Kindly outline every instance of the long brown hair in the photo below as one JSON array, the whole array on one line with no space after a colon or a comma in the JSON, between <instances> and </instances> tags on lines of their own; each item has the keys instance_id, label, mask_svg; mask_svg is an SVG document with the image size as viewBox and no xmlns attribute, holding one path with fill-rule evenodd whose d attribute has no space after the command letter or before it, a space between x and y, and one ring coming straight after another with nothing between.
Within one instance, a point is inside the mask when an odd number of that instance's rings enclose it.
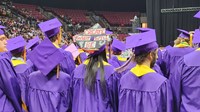
<instances>
[{"instance_id":1,"label":"long brown hair","mask_svg":"<svg viewBox=\"0 0 200 112\"><path fill-rule=\"evenodd\" d=\"M104 67L103 61L106 61L107 63L106 52L105 50L99 54L94 56L90 56L89 58L89 62L86 66L86 73L85 77L84 82L87 88L92 92L96 91L95 90L96 76L99 69L100 69L100 75L101 79L100 80L102 90L103 88L103 93L105 96L106 92L106 84L105 80Z\"/></svg>"}]
</instances>

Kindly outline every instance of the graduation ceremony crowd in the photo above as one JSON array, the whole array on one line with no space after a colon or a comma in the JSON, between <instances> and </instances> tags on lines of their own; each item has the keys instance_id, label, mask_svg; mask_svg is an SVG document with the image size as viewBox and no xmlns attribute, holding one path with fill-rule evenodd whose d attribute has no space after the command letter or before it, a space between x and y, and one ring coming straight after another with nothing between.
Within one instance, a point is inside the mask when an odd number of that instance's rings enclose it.
<instances>
[{"instance_id":1,"label":"graduation ceremony crowd","mask_svg":"<svg viewBox=\"0 0 200 112\"><path fill-rule=\"evenodd\" d=\"M0 112L200 112L200 58L199 60L200 52L199 44L200 42L200 29L198 28L191 32L181 29L177 29L180 33L174 41L174 45L169 45L165 47L159 47L156 38L156 30L151 28L136 28L140 32L127 36L125 43L117 39L116 35L97 24L81 33L73 36L73 43L67 44L61 42L62 38L62 23L56 18L45 21L38 24L39 30L30 29L23 32L27 28L19 23L23 24L23 20L18 20L18 27L14 21L7 18L0 18L0 33ZM123 57L121 53L129 50L131 54L129 57ZM200 11L194 17L200 20ZM9 37L14 37L7 39L6 32L10 32ZM10 23L9 29L3 25ZM25 32L29 34L24 37Z\"/></svg>"}]
</instances>

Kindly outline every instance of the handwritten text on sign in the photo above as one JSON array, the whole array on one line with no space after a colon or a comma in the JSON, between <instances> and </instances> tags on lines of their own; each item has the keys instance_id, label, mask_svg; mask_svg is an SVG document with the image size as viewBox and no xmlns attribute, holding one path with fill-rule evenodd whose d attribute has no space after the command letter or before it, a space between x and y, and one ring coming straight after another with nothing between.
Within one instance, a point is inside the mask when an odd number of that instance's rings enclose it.
<instances>
[{"instance_id":1,"label":"handwritten text on sign","mask_svg":"<svg viewBox=\"0 0 200 112\"><path fill-rule=\"evenodd\" d=\"M81 36L77 35L79 36L74 37L76 41L89 41L91 37L92 36L88 36L80 35Z\"/></svg>"},{"instance_id":2,"label":"handwritten text on sign","mask_svg":"<svg viewBox=\"0 0 200 112\"><path fill-rule=\"evenodd\" d=\"M103 46L106 42L105 40L103 41L83 41L77 42L81 48L88 49L98 49Z\"/></svg>"},{"instance_id":3,"label":"handwritten text on sign","mask_svg":"<svg viewBox=\"0 0 200 112\"><path fill-rule=\"evenodd\" d=\"M76 35L78 36L74 36L73 39L76 41L90 41L92 37L94 37L94 40L93 41L108 40L107 41L111 40L110 39L110 37L106 35L99 36L88 36L80 35Z\"/></svg>"},{"instance_id":4,"label":"handwritten text on sign","mask_svg":"<svg viewBox=\"0 0 200 112\"><path fill-rule=\"evenodd\" d=\"M84 34L87 35L101 35L106 33L106 29L105 28L101 28L99 29L88 29L84 30Z\"/></svg>"}]
</instances>

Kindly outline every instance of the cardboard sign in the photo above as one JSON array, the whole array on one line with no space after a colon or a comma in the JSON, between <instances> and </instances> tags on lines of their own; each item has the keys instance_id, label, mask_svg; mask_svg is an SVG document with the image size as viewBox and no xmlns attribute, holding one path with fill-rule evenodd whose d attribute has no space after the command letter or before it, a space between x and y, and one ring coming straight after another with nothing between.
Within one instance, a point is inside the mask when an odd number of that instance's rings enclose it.
<instances>
[{"instance_id":1,"label":"cardboard sign","mask_svg":"<svg viewBox=\"0 0 200 112\"><path fill-rule=\"evenodd\" d=\"M84 30L84 34L87 35L99 35L106 34L106 29L104 28L99 28L97 29L88 29Z\"/></svg>"},{"instance_id":2,"label":"cardboard sign","mask_svg":"<svg viewBox=\"0 0 200 112\"><path fill-rule=\"evenodd\" d=\"M75 60L75 58L81 53L79 51L74 44L69 45L65 50L66 51L67 51L71 52Z\"/></svg>"}]
</instances>

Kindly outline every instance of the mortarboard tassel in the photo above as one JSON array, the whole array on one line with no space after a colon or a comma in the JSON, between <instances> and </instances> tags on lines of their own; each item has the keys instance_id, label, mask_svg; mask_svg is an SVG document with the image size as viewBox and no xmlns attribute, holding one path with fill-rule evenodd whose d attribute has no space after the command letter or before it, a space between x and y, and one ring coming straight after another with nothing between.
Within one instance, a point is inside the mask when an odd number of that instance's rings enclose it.
<instances>
[{"instance_id":1,"label":"mortarboard tassel","mask_svg":"<svg viewBox=\"0 0 200 112\"><path fill-rule=\"evenodd\" d=\"M22 99L22 110L23 108L24 112L28 112L28 109L26 105Z\"/></svg>"},{"instance_id":2,"label":"mortarboard tassel","mask_svg":"<svg viewBox=\"0 0 200 112\"><path fill-rule=\"evenodd\" d=\"M62 28L60 27L58 40L58 44L60 45L61 44L62 34Z\"/></svg>"},{"instance_id":3,"label":"mortarboard tassel","mask_svg":"<svg viewBox=\"0 0 200 112\"><path fill-rule=\"evenodd\" d=\"M26 47L24 47L24 57L23 55L24 58L25 63L26 61Z\"/></svg>"},{"instance_id":4,"label":"mortarboard tassel","mask_svg":"<svg viewBox=\"0 0 200 112\"><path fill-rule=\"evenodd\" d=\"M78 59L78 63L81 64L82 63L80 58L80 54L77 58Z\"/></svg>"},{"instance_id":5,"label":"mortarboard tassel","mask_svg":"<svg viewBox=\"0 0 200 112\"><path fill-rule=\"evenodd\" d=\"M190 47L192 47L193 35L193 33L190 33Z\"/></svg>"},{"instance_id":6,"label":"mortarboard tassel","mask_svg":"<svg viewBox=\"0 0 200 112\"><path fill-rule=\"evenodd\" d=\"M60 70L60 66L58 64L57 66L57 79L59 79L60 73L59 71L60 71L59 68Z\"/></svg>"}]
</instances>

